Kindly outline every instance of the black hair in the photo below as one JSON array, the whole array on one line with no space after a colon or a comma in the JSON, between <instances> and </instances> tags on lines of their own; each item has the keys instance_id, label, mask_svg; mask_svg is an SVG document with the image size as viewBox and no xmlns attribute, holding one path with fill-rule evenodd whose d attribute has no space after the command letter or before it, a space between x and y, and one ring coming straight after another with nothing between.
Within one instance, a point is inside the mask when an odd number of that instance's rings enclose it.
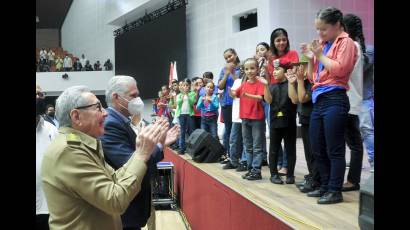
<instances>
[{"instance_id":1,"label":"black hair","mask_svg":"<svg viewBox=\"0 0 410 230\"><path fill-rule=\"evenodd\" d=\"M270 49L269 45L265 42L262 42L258 43L256 47L258 47L259 45L263 45L268 51Z\"/></svg>"},{"instance_id":2,"label":"black hair","mask_svg":"<svg viewBox=\"0 0 410 230\"><path fill-rule=\"evenodd\" d=\"M350 38L355 41L359 42L363 54L365 54L366 53L365 40L363 33L362 21L361 21L360 17L357 16L353 14L348 14L344 16L343 17L343 26L346 32L348 33Z\"/></svg>"},{"instance_id":3,"label":"black hair","mask_svg":"<svg viewBox=\"0 0 410 230\"><path fill-rule=\"evenodd\" d=\"M47 104L46 109L47 110L49 110L47 109L51 107L55 108L55 106L51 104Z\"/></svg>"},{"instance_id":4,"label":"black hair","mask_svg":"<svg viewBox=\"0 0 410 230\"><path fill-rule=\"evenodd\" d=\"M270 45L272 53L276 56L279 56L277 48L276 48L274 43L275 39L281 35L285 36L287 40L287 45L284 52L285 54L289 51L290 47L290 44L287 31L285 29L281 28L278 28L272 31L274 32L271 33L271 37L270 41L271 45Z\"/></svg>"},{"instance_id":5,"label":"black hair","mask_svg":"<svg viewBox=\"0 0 410 230\"><path fill-rule=\"evenodd\" d=\"M185 78L183 81L185 84L185 82L189 84L190 86L191 84L191 80L189 78Z\"/></svg>"},{"instance_id":6,"label":"black hair","mask_svg":"<svg viewBox=\"0 0 410 230\"><path fill-rule=\"evenodd\" d=\"M206 78L213 79L213 73L209 71L203 73L203 77Z\"/></svg>"},{"instance_id":7,"label":"black hair","mask_svg":"<svg viewBox=\"0 0 410 230\"><path fill-rule=\"evenodd\" d=\"M192 80L192 82L194 82L198 79L200 78L198 77L193 77Z\"/></svg>"},{"instance_id":8,"label":"black hair","mask_svg":"<svg viewBox=\"0 0 410 230\"><path fill-rule=\"evenodd\" d=\"M171 84L178 83L178 80L174 79L171 81Z\"/></svg>"},{"instance_id":9,"label":"black hair","mask_svg":"<svg viewBox=\"0 0 410 230\"><path fill-rule=\"evenodd\" d=\"M334 7L326 7L328 8L324 8L318 11L316 18L320 20L324 21L324 23L334 25L338 22L340 22L340 25L343 26L343 13L338 9Z\"/></svg>"},{"instance_id":10,"label":"black hair","mask_svg":"<svg viewBox=\"0 0 410 230\"><path fill-rule=\"evenodd\" d=\"M240 63L240 60L238 56L236 51L232 48L230 48L226 49L223 53L224 54L229 51L230 52L234 54L235 55L236 55L235 65L236 63L236 65Z\"/></svg>"}]
</instances>

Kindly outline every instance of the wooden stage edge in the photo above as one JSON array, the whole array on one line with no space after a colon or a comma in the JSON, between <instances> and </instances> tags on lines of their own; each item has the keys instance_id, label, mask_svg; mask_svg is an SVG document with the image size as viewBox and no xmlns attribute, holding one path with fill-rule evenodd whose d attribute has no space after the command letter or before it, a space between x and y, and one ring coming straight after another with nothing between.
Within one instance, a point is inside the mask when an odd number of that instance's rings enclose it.
<instances>
[{"instance_id":1,"label":"wooden stage edge","mask_svg":"<svg viewBox=\"0 0 410 230\"><path fill-rule=\"evenodd\" d=\"M184 159L194 166L251 202L268 213L294 229L359 229L358 221L359 205L359 191L345 192L343 194L344 202L338 204L326 205L321 205L317 204L318 198L311 198L300 192L294 184L288 185L287 184L279 185L274 184L269 181L270 175L268 166L262 166L262 180L250 181L240 178L246 172L237 172L233 169L229 170L223 170L221 163L195 163L188 154L183 155L179 155L169 148L171 154L175 154ZM302 167L297 163L295 170L296 182L303 181L303 175L307 173L306 166Z\"/></svg>"}]
</instances>

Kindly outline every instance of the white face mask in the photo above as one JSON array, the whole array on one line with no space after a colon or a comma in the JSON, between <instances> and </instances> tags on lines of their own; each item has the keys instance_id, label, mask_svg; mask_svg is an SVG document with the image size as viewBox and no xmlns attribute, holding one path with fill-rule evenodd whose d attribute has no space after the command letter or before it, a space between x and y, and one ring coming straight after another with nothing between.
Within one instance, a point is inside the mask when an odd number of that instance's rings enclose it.
<instances>
[{"instance_id":1,"label":"white face mask","mask_svg":"<svg viewBox=\"0 0 410 230\"><path fill-rule=\"evenodd\" d=\"M140 97L136 97L128 102L128 110L131 115L135 115L142 114L144 107L144 103Z\"/></svg>"}]
</instances>

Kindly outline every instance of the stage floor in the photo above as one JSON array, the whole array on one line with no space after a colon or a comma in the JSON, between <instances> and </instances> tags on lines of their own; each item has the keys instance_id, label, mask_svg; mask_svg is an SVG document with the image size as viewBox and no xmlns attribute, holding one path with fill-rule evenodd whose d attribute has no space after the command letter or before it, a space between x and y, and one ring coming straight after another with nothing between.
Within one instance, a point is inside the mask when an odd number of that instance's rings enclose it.
<instances>
[{"instance_id":1,"label":"stage floor","mask_svg":"<svg viewBox=\"0 0 410 230\"><path fill-rule=\"evenodd\" d=\"M269 181L270 174L267 166L262 167L262 180L250 181L242 179L241 176L245 172L237 172L234 170L223 170L221 163L203 163L199 164L192 161L190 156L186 154L181 156L206 173L252 202L256 205L295 229L359 229L358 223L359 203L359 191L343 192L344 203L328 205L319 205L316 203L318 198L312 198L307 196L299 191L294 184L290 185L278 185L274 184ZM302 139L297 138L297 161L295 170L296 182L303 180L303 175L307 174L307 168L304 153ZM370 175L370 166L367 160L367 155L365 152L363 162L362 177L362 185ZM346 158L348 163L350 158L350 150L347 148ZM346 168L345 179L348 172Z\"/></svg>"}]
</instances>

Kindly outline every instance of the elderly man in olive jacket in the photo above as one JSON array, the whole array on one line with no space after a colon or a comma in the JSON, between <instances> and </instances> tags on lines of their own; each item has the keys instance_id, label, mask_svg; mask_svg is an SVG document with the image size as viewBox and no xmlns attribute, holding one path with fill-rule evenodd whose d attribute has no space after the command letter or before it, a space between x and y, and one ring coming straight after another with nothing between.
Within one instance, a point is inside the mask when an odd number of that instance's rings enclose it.
<instances>
[{"instance_id":1,"label":"elderly man in olive jacket","mask_svg":"<svg viewBox=\"0 0 410 230\"><path fill-rule=\"evenodd\" d=\"M147 169L146 163L150 157L156 144L167 132L169 124L165 121L144 127L137 139L136 150L126 164L116 170L112 169L105 161L101 143L97 138L104 134L104 120L107 114L95 95L85 86L73 86L65 90L58 98L56 104L56 115L60 123L59 134L47 149L43 160L41 173L43 185L50 213L49 229L116 230L123 229L120 216L127 208L130 202L140 191L142 181Z\"/></svg>"}]
</instances>

